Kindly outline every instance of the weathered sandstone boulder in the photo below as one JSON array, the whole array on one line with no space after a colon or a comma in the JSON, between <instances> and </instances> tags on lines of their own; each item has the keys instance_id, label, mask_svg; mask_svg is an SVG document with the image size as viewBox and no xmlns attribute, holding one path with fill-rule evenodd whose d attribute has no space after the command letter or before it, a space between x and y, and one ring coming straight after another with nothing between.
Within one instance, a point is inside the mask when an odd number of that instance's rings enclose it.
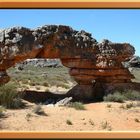
<instances>
[{"instance_id":1,"label":"weathered sandstone boulder","mask_svg":"<svg viewBox=\"0 0 140 140\"><path fill-rule=\"evenodd\" d=\"M91 94L94 94L95 85L100 85L100 83L130 83L132 78L134 78L132 74L127 70L129 69L123 67L122 62L126 59L134 55L135 51L134 47L128 43L113 43L108 40L104 40L100 43L95 40L91 35L91 34L84 31L77 31L68 26L56 25L46 25L33 30L27 28L21 27L15 27L7 29L0 30L0 84L8 82L9 78L7 74L6 75L6 70L17 63L21 62L27 59L38 58L49 58L53 59L55 58L59 58L64 66L70 68L70 74L75 80L79 84L69 92L70 94L76 92L80 94L82 92L82 96L85 98L83 95L87 96L87 99L91 99ZM86 90L86 88L88 91L88 96Z\"/></svg>"}]
</instances>

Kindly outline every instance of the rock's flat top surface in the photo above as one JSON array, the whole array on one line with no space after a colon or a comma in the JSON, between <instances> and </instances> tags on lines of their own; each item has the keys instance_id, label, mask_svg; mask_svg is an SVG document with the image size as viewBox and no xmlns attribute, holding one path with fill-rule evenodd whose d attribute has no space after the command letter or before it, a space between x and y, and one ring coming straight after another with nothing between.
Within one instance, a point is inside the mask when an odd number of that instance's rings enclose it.
<instances>
[{"instance_id":1,"label":"rock's flat top surface","mask_svg":"<svg viewBox=\"0 0 140 140\"><path fill-rule=\"evenodd\" d=\"M115 56L119 57L119 56L123 57L127 57L127 55L131 55L134 54L134 47L127 43L122 44L120 43L112 43L112 42L108 40L104 40L100 43L96 41L96 39L92 37L90 33L85 32L84 30L78 31L74 30L70 27L69 26L57 25L47 25L34 29L30 29L23 27L16 27L0 30L0 47L1 49L0 54L0 58L2 59L6 57L7 58L11 58L16 55L26 53L34 49L40 49L45 47L51 45L53 48L62 50L63 51L68 54L67 49L69 50L69 55L72 51L73 55L77 55L79 53L76 53L73 49L79 50L80 54L83 57L90 58L94 56L88 56L92 54L96 56L95 54L99 55L98 58L101 54L102 57L106 56L108 58ZM61 51L61 55L63 56L64 55ZM82 52L80 51L82 48Z\"/></svg>"}]
</instances>

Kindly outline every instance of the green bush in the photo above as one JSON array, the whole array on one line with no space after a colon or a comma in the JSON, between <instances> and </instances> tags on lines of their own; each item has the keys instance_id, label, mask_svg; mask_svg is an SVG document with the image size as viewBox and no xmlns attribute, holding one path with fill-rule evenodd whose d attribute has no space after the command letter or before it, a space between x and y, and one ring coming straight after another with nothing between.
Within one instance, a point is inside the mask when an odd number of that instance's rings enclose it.
<instances>
[{"instance_id":1,"label":"green bush","mask_svg":"<svg viewBox=\"0 0 140 140\"><path fill-rule=\"evenodd\" d=\"M104 96L104 101L118 102L122 103L126 100L131 100L135 101L136 100L140 100L140 92L133 90L126 90L122 92L116 91L112 94L108 94L107 96Z\"/></svg>"},{"instance_id":2,"label":"green bush","mask_svg":"<svg viewBox=\"0 0 140 140\"><path fill-rule=\"evenodd\" d=\"M73 124L70 120L66 120L66 123L69 125L73 125Z\"/></svg>"},{"instance_id":3,"label":"green bush","mask_svg":"<svg viewBox=\"0 0 140 140\"><path fill-rule=\"evenodd\" d=\"M109 94L106 96L104 96L104 101L108 101L115 102L123 103L126 98L125 99L124 95L120 94L122 93L116 92L113 94Z\"/></svg>"},{"instance_id":4,"label":"green bush","mask_svg":"<svg viewBox=\"0 0 140 140\"><path fill-rule=\"evenodd\" d=\"M0 118L4 116L5 115L4 112L5 111L7 110L3 107L1 105L0 108Z\"/></svg>"},{"instance_id":5,"label":"green bush","mask_svg":"<svg viewBox=\"0 0 140 140\"><path fill-rule=\"evenodd\" d=\"M92 122L94 121L90 119L89 122L93 127L95 124L96 123Z\"/></svg>"},{"instance_id":6,"label":"green bush","mask_svg":"<svg viewBox=\"0 0 140 140\"><path fill-rule=\"evenodd\" d=\"M140 120L137 118L133 119L136 121L134 122L140 123Z\"/></svg>"},{"instance_id":7,"label":"green bush","mask_svg":"<svg viewBox=\"0 0 140 140\"><path fill-rule=\"evenodd\" d=\"M16 88L16 85L12 84L13 83L10 83L0 86L0 105L5 106L3 107L15 109L19 108L23 106L23 104L21 100L21 93L18 92Z\"/></svg>"},{"instance_id":8,"label":"green bush","mask_svg":"<svg viewBox=\"0 0 140 140\"><path fill-rule=\"evenodd\" d=\"M84 103L78 102L71 102L73 103L69 103L68 106L69 107L75 108L77 110L86 110L83 104Z\"/></svg>"},{"instance_id":9,"label":"green bush","mask_svg":"<svg viewBox=\"0 0 140 140\"><path fill-rule=\"evenodd\" d=\"M110 108L113 106L111 104L106 104L108 105L105 107Z\"/></svg>"},{"instance_id":10,"label":"green bush","mask_svg":"<svg viewBox=\"0 0 140 140\"><path fill-rule=\"evenodd\" d=\"M101 123L102 130L103 129L107 129L108 131L112 131L112 127L110 125L107 121L105 121Z\"/></svg>"},{"instance_id":11,"label":"green bush","mask_svg":"<svg viewBox=\"0 0 140 140\"><path fill-rule=\"evenodd\" d=\"M34 113L38 115L40 115L47 116L47 115L43 109L41 105L42 104L39 104L35 106L33 110Z\"/></svg>"},{"instance_id":12,"label":"green bush","mask_svg":"<svg viewBox=\"0 0 140 140\"><path fill-rule=\"evenodd\" d=\"M130 104L126 104L126 109L129 109L136 106L132 103L128 103Z\"/></svg>"},{"instance_id":13,"label":"green bush","mask_svg":"<svg viewBox=\"0 0 140 140\"><path fill-rule=\"evenodd\" d=\"M128 90L128 91L124 93L124 97L125 96L127 100L140 100L140 92L133 90Z\"/></svg>"}]
</instances>

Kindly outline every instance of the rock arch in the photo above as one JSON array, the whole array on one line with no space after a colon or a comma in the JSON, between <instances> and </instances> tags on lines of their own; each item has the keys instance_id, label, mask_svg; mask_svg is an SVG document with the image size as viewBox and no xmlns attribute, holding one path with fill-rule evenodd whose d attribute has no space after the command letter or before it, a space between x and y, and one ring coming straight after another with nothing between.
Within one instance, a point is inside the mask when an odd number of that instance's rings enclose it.
<instances>
[{"instance_id":1,"label":"rock arch","mask_svg":"<svg viewBox=\"0 0 140 140\"><path fill-rule=\"evenodd\" d=\"M134 55L135 51L134 47L127 43L113 43L108 40L104 40L100 43L95 40L91 35L91 34L84 31L77 31L68 26L58 25L46 25L33 30L23 27L16 27L0 30L0 84L7 83L10 79L6 72L6 70L17 63L25 60L30 58L60 58L64 66L69 67L70 71L69 70L70 75L74 78L78 85L72 89L69 93L75 92L77 97L80 97L90 99L93 92L99 84L104 83L130 83L132 78L134 78L132 74L128 70L128 69L123 67L122 62L127 58Z\"/></svg>"}]
</instances>

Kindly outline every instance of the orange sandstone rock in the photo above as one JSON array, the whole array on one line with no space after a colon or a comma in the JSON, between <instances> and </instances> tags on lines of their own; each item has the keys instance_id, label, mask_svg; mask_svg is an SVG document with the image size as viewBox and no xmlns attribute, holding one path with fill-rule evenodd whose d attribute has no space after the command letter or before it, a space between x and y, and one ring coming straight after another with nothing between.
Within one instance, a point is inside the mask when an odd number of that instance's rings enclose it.
<instances>
[{"instance_id":1,"label":"orange sandstone rock","mask_svg":"<svg viewBox=\"0 0 140 140\"><path fill-rule=\"evenodd\" d=\"M91 34L84 31L77 31L68 26L46 25L33 30L27 28L21 27L15 27L7 29L0 30L0 84L8 82L10 79L6 73L6 69L20 62L30 58L60 58L63 65L70 68L70 75L76 80L80 87L76 87L76 90L88 89L92 92L95 88L95 86L93 90L93 84L97 82L98 83L122 83L131 82L131 79L134 78L127 69L123 67L122 62L129 57L134 55L135 51L134 47L127 43L113 43L107 40L104 40L100 43L95 40L97 39L92 38Z\"/></svg>"}]
</instances>

